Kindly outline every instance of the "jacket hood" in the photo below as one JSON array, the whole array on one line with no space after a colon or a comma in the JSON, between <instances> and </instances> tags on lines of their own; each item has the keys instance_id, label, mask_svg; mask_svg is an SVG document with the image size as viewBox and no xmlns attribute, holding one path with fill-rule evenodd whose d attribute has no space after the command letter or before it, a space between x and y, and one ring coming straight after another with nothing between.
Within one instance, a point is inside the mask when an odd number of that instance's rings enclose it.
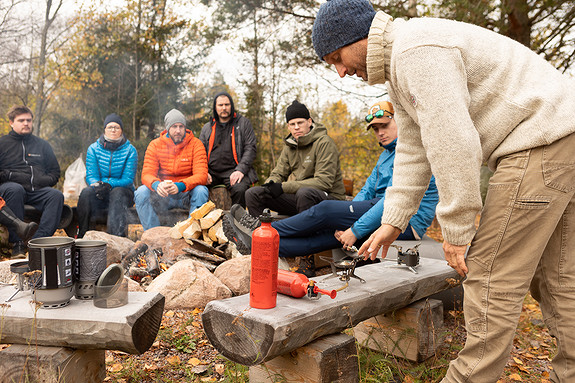
<instances>
[{"instance_id":1,"label":"jacket hood","mask_svg":"<svg viewBox=\"0 0 575 383\"><path fill-rule=\"evenodd\" d=\"M294 149L298 147L304 147L311 144L321 136L327 135L327 129L322 126L316 127L312 125L310 132L304 136L301 137L297 140L293 137L291 133L284 139L286 145Z\"/></svg>"},{"instance_id":2,"label":"jacket hood","mask_svg":"<svg viewBox=\"0 0 575 383\"><path fill-rule=\"evenodd\" d=\"M230 101L231 107L231 114L232 118L231 121L233 121L236 117L236 113L233 99L230 94L224 91L217 94L215 96L213 100L212 119L219 122L219 118L216 112L216 101L219 96L227 96Z\"/></svg>"}]
</instances>

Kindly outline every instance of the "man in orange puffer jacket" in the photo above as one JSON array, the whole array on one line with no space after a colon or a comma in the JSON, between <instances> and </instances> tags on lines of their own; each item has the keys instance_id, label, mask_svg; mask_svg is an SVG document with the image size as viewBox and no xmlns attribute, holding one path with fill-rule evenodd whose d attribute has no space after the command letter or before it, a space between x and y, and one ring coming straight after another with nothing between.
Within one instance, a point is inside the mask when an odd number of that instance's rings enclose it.
<instances>
[{"instance_id":1,"label":"man in orange puffer jacket","mask_svg":"<svg viewBox=\"0 0 575 383\"><path fill-rule=\"evenodd\" d=\"M191 130L186 129L186 120L184 115L177 109L173 109L164 116L165 129L158 138L150 142L145 154L141 180L143 184L136 190L134 199L137 211L144 230L155 227L160 225L158 214L174 208L186 208L191 212L208 201L209 194L206 186L208 171L206 151L201 141L194 136Z\"/></svg>"}]
</instances>

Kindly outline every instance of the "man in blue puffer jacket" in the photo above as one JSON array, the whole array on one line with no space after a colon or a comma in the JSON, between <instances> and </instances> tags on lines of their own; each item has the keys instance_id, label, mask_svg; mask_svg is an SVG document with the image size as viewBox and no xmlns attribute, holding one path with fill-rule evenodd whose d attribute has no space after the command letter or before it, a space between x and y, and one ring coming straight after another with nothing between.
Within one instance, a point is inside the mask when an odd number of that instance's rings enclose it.
<instances>
[{"instance_id":1,"label":"man in blue puffer jacket","mask_svg":"<svg viewBox=\"0 0 575 383\"><path fill-rule=\"evenodd\" d=\"M386 190L392 184L393 166L397 136L397 126L393 117L394 111L391 103L385 101L374 104L365 119L368 123L367 129L373 129L380 146L384 148L375 167L361 190L352 201L338 201L330 200L324 201L299 214L273 223L272 225L280 234L280 243L279 256L284 257L308 256L300 266L300 272L313 277L313 254L319 252L339 247L350 248L358 239L362 242L381 225L381 219ZM422 237L432 222L435 215L435 208L438 202L438 193L433 176L420 205L418 212L412 217L406 230L399 236L398 240L414 240ZM251 223L252 230L259 225L259 219ZM249 237L239 235L244 242L249 242ZM248 227L249 216L242 220ZM237 232L252 233L245 230L235 230Z\"/></svg>"},{"instance_id":2,"label":"man in blue puffer jacket","mask_svg":"<svg viewBox=\"0 0 575 383\"><path fill-rule=\"evenodd\" d=\"M86 181L89 186L81 191L77 207L79 226L78 238L82 238L89 228L91 214L108 208L107 227L107 233L118 236L126 236L127 220L127 209L133 205L134 195L134 180L136 172L138 158L136 148L123 136L123 124L121 118L116 114L111 114L106 117L104 124L104 132L99 139L88 148L86 159Z\"/></svg>"}]
</instances>

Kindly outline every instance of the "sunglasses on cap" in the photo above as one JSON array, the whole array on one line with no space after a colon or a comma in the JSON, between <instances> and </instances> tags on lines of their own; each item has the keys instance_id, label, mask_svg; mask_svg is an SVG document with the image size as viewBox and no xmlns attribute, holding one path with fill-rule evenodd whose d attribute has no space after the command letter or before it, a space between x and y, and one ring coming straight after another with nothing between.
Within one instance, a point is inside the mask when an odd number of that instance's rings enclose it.
<instances>
[{"instance_id":1,"label":"sunglasses on cap","mask_svg":"<svg viewBox=\"0 0 575 383\"><path fill-rule=\"evenodd\" d=\"M390 114L387 116L391 119L393 115L394 114L384 109L381 109L372 114L371 113L365 117L365 121L369 124L370 123L376 118L380 118L384 117L385 113L386 113Z\"/></svg>"}]
</instances>

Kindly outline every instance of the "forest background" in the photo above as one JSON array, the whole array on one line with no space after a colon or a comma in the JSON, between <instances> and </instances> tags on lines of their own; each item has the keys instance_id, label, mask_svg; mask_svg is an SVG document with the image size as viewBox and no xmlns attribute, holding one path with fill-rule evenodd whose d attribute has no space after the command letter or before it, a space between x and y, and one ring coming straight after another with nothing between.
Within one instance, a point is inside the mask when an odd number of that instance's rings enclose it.
<instances>
[{"instance_id":1,"label":"forest background","mask_svg":"<svg viewBox=\"0 0 575 383\"><path fill-rule=\"evenodd\" d=\"M284 114L286 108L295 98L309 106L315 123L326 126L339 147L344 177L353 180L357 191L369 174L381 150L367 131L363 119L369 106L387 95L385 87L369 87L359 79L340 80L335 72L316 57L310 40L313 21L322 0L120 0L110 1L36 0L0 0L0 135L10 130L5 114L13 104L27 104L35 113L35 132L53 145L63 170L79 155L85 156L86 148L102 134L104 116L113 112L122 115L125 134L138 150L141 168L146 145L163 130L163 115L173 107L184 111L195 136L212 115L213 95L224 89L233 95L237 110L251 120L258 139L257 171L264 180L274 166L287 133ZM575 5L573 0L409 0L389 1L373 0L374 7L401 18L428 16L448 18L477 24L517 40L541 55L559 70L572 77L575 58Z\"/></svg>"}]
</instances>

